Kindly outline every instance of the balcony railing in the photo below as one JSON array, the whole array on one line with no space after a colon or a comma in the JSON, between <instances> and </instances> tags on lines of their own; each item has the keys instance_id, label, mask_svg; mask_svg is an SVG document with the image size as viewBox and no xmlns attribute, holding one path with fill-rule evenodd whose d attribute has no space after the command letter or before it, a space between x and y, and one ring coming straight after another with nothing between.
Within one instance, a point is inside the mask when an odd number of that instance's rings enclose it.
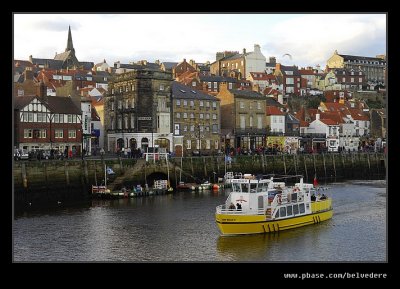
<instances>
[{"instance_id":1,"label":"balcony railing","mask_svg":"<svg viewBox=\"0 0 400 289\"><path fill-rule=\"evenodd\" d=\"M267 129L259 129L251 128L253 129L247 128L248 129L244 128L246 129L235 129L235 134L238 135L246 135L250 134L251 135L266 135L267 133Z\"/></svg>"}]
</instances>

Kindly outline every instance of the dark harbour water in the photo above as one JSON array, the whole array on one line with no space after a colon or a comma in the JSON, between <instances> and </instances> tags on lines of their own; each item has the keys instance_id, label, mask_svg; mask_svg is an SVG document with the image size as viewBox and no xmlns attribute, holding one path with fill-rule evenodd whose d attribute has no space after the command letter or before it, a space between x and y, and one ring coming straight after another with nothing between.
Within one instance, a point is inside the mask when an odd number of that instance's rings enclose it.
<instances>
[{"instance_id":1,"label":"dark harbour water","mask_svg":"<svg viewBox=\"0 0 400 289\"><path fill-rule=\"evenodd\" d=\"M228 192L179 192L169 195L117 200L93 200L91 205L77 207L26 213L16 216L13 225L13 257L15 262L24 261L123 261L131 262L146 261L257 261L261 262L280 261L284 262L297 261L376 261L387 262L386 195L386 181L352 181L330 184L331 189L329 193L333 198L334 213L333 219L320 224L307 226L274 234L221 237L214 218L215 207L225 201Z\"/></svg>"}]
</instances>

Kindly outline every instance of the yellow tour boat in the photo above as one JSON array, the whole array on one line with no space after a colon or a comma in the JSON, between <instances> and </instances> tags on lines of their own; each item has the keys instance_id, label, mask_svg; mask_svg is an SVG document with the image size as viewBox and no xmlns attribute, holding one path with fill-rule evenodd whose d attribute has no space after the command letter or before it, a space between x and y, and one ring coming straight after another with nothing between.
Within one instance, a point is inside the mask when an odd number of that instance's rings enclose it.
<instances>
[{"instance_id":1,"label":"yellow tour boat","mask_svg":"<svg viewBox=\"0 0 400 289\"><path fill-rule=\"evenodd\" d=\"M277 232L312 224L317 224L328 219L332 218L333 212L331 198L319 193L313 184L303 183L303 178L293 186L286 186L284 182L276 182L275 182L272 176L270 179L257 179L253 178L231 179L232 190L224 204L216 207L216 222L223 235L251 234Z\"/></svg>"}]
</instances>

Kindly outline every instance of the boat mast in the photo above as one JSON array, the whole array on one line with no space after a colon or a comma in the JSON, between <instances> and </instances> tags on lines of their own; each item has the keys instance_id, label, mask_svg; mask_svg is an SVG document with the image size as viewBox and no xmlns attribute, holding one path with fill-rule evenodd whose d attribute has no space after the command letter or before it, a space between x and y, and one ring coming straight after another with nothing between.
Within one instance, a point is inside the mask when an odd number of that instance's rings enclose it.
<instances>
[{"instance_id":1,"label":"boat mast","mask_svg":"<svg viewBox=\"0 0 400 289\"><path fill-rule=\"evenodd\" d=\"M180 183L181 181L182 171L182 167L183 163L182 165L183 156L181 156L180 170Z\"/></svg>"},{"instance_id":2,"label":"boat mast","mask_svg":"<svg viewBox=\"0 0 400 289\"><path fill-rule=\"evenodd\" d=\"M105 187L107 187L107 173L106 164L104 164L104 169L105 183Z\"/></svg>"},{"instance_id":3,"label":"boat mast","mask_svg":"<svg viewBox=\"0 0 400 289\"><path fill-rule=\"evenodd\" d=\"M225 162L224 160L225 168L225 172L224 177L226 177L227 167L226 163L227 161L227 157L226 153L224 158Z\"/></svg>"},{"instance_id":4,"label":"boat mast","mask_svg":"<svg viewBox=\"0 0 400 289\"><path fill-rule=\"evenodd\" d=\"M168 158L168 154L166 154L166 159L167 173L167 177L168 175L167 180L167 187L171 186L170 185L170 180L169 169Z\"/></svg>"}]
</instances>

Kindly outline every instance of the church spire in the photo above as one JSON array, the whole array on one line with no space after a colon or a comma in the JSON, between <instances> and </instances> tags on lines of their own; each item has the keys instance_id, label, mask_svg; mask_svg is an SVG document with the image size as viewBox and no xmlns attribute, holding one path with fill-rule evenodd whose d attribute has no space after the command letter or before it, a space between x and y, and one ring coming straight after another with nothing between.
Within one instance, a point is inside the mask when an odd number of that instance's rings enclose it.
<instances>
[{"instance_id":1,"label":"church spire","mask_svg":"<svg viewBox=\"0 0 400 289\"><path fill-rule=\"evenodd\" d=\"M68 51L72 51L75 55L75 51L73 47L72 37L70 25L69 27L68 36L67 47L65 51L67 52Z\"/></svg>"}]
</instances>

